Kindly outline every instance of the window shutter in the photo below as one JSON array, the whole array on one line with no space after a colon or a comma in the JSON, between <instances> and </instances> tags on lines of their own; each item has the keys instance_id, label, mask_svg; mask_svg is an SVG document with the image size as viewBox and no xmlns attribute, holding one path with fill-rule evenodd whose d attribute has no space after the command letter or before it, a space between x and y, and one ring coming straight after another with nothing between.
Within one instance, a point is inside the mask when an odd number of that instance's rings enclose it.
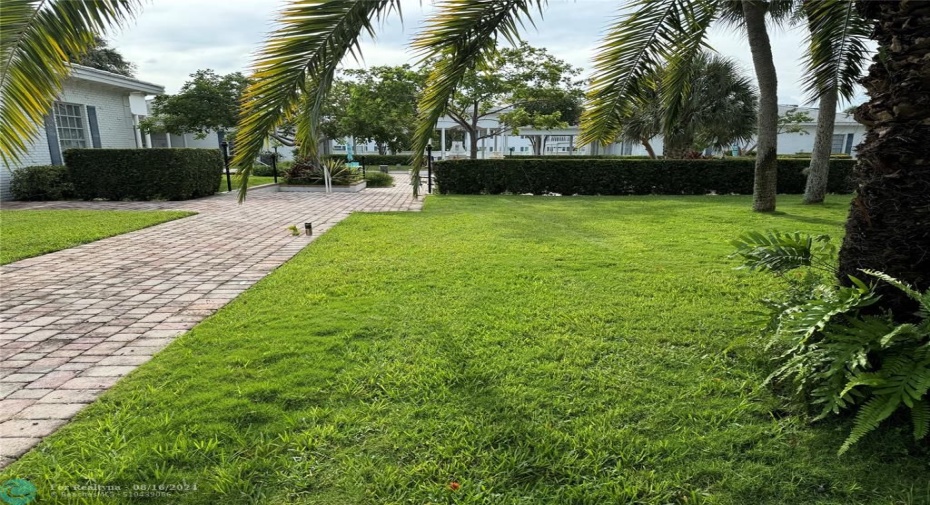
<instances>
[{"instance_id":1,"label":"window shutter","mask_svg":"<svg viewBox=\"0 0 930 505\"><path fill-rule=\"evenodd\" d=\"M846 154L851 154L853 146L853 144L854 134L850 133L847 136L845 151Z\"/></svg>"},{"instance_id":2,"label":"window shutter","mask_svg":"<svg viewBox=\"0 0 930 505\"><path fill-rule=\"evenodd\" d=\"M86 106L87 117L90 130L92 145L93 148L101 148L101 142L97 117L96 112L96 108L93 106Z\"/></svg>"},{"instance_id":3,"label":"window shutter","mask_svg":"<svg viewBox=\"0 0 930 505\"><path fill-rule=\"evenodd\" d=\"M44 123L48 144L51 161L52 165L62 165L61 151L57 131L57 129L53 115L50 113L44 117Z\"/></svg>"}]
</instances>

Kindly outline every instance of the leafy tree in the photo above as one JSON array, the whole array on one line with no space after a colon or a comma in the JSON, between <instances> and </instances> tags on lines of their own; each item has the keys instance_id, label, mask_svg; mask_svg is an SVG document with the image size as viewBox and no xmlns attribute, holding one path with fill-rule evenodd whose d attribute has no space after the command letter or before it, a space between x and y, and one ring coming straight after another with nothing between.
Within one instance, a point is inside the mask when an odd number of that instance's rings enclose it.
<instances>
[{"instance_id":1,"label":"leafy tree","mask_svg":"<svg viewBox=\"0 0 930 505\"><path fill-rule=\"evenodd\" d=\"M211 131L224 132L234 127L237 122L242 94L248 84L248 80L239 72L219 76L213 70L207 69L198 71L190 75L191 79L183 85L176 95L162 95L155 98L152 104L153 115L144 119L139 126L146 132L164 132L179 135L186 133L193 133L199 138L203 138Z\"/></svg>"},{"instance_id":2,"label":"leafy tree","mask_svg":"<svg viewBox=\"0 0 930 505\"><path fill-rule=\"evenodd\" d=\"M366 70L346 70L345 74L353 79L348 85L349 97L347 106L343 111L351 126L350 135L362 140L375 142L378 148L379 154L386 154L388 150L394 153L410 147L416 115L416 103L425 81L425 76L407 65L393 67L389 66L374 67Z\"/></svg>"},{"instance_id":3,"label":"leafy tree","mask_svg":"<svg viewBox=\"0 0 930 505\"><path fill-rule=\"evenodd\" d=\"M549 54L545 49L532 47L522 41L518 47L498 49L483 63L466 72L444 107L445 112L468 136L471 158L477 158L479 140L496 136L507 130L519 131L520 127L528 126L549 129L576 124L580 115L581 90L575 79L581 70ZM501 126L494 128L480 127L481 120L500 114ZM536 152L541 148L542 136L529 136ZM427 67L435 69L442 60L440 56L440 60L427 63Z\"/></svg>"},{"instance_id":4,"label":"leafy tree","mask_svg":"<svg viewBox=\"0 0 930 505\"><path fill-rule=\"evenodd\" d=\"M73 63L130 77L134 77L136 65L128 61L115 49L109 47L107 41L100 37L95 37L94 47L82 54L67 53L68 60Z\"/></svg>"},{"instance_id":5,"label":"leafy tree","mask_svg":"<svg viewBox=\"0 0 930 505\"><path fill-rule=\"evenodd\" d=\"M537 130L550 130L558 128L565 128L571 125L577 125L581 115L583 94L580 88L576 87L575 83L567 82L568 87L539 88L531 91L532 97L507 112L500 114L500 121L505 127L509 127L514 135L522 135L530 141L534 154L539 156L543 153L548 135L542 134L528 134L522 131L526 128Z\"/></svg>"}]
</instances>

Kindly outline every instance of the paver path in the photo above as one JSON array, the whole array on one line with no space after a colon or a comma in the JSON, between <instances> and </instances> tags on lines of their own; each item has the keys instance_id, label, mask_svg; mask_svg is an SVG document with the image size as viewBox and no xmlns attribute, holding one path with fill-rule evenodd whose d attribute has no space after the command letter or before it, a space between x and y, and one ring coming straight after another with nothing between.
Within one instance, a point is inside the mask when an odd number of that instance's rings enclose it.
<instances>
[{"instance_id":1,"label":"paver path","mask_svg":"<svg viewBox=\"0 0 930 505\"><path fill-rule=\"evenodd\" d=\"M108 388L194 325L207 317L297 253L312 240L355 211L420 211L423 201L412 199L408 176L395 174L395 188L367 189L358 194L280 193L270 189L252 189L245 204L240 206L232 193L186 202L4 202L4 208L161 209L193 210L197 215L0 267L0 468L4 467L59 427ZM292 236L285 228L296 224L302 231L304 222L313 222L313 236Z\"/></svg>"}]
</instances>

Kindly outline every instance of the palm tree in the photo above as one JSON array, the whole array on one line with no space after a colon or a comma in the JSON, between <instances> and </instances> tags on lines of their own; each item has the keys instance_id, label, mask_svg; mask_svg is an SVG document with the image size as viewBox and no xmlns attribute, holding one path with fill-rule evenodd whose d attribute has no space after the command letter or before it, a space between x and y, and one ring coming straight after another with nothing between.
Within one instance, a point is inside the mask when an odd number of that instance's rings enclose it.
<instances>
[{"instance_id":1,"label":"palm tree","mask_svg":"<svg viewBox=\"0 0 930 505\"><path fill-rule=\"evenodd\" d=\"M690 62L693 67L690 71L694 78L691 84L691 89L674 123L667 123L663 129L665 133L665 157L681 158L690 151L707 147L720 148L728 147L735 142L748 140L756 131L758 96L750 80L742 75L735 60L710 53L703 52Z\"/></svg>"},{"instance_id":2,"label":"palm tree","mask_svg":"<svg viewBox=\"0 0 930 505\"><path fill-rule=\"evenodd\" d=\"M655 159L655 153L648 139L664 134L664 158L683 158L696 149L708 147L720 148L729 146L734 142L747 140L755 133L758 97L750 80L742 76L735 61L709 52L701 52L690 64L694 67L688 70L694 77L689 95L684 102L675 122L671 123L665 121L667 113L661 104L669 102L661 85L664 80L663 71L651 76L643 100L630 106L621 122L620 137L625 140L642 143L651 157Z\"/></svg>"},{"instance_id":3,"label":"palm tree","mask_svg":"<svg viewBox=\"0 0 930 505\"><path fill-rule=\"evenodd\" d=\"M841 282L849 282L848 275L861 275L860 268L879 270L908 283L922 291L930 289L930 141L930 47L927 43L927 28L930 24L930 3L901 0L880 2L860 0L855 4L861 16L872 23L872 36L878 43L878 50L867 75L862 81L871 100L856 109L855 118L868 127L865 139L859 146L856 173L858 189L850 208L845 237L839 255L839 274ZM916 304L886 285L881 291L884 304L900 314L906 314L916 309ZM841 8L846 2L842 0L818 0L836 4Z\"/></svg>"},{"instance_id":4,"label":"palm tree","mask_svg":"<svg viewBox=\"0 0 930 505\"><path fill-rule=\"evenodd\" d=\"M17 162L28 149L63 82L69 73L68 58L79 58L96 47L97 37L110 27L121 24L133 16L141 6L141 0L99 0L92 2L64 0L4 0L0 12L0 105L0 158L8 168Z\"/></svg>"},{"instance_id":5,"label":"palm tree","mask_svg":"<svg viewBox=\"0 0 930 505\"><path fill-rule=\"evenodd\" d=\"M852 99L854 87L861 75L868 51L866 45L870 26L858 13L853 2L808 2L803 4L801 12L807 19L809 30L808 40L809 50L805 64L811 71L807 73L807 90L810 95L821 100L816 134L803 202L807 204L823 203L826 193L837 103L840 96L847 101Z\"/></svg>"}]
</instances>

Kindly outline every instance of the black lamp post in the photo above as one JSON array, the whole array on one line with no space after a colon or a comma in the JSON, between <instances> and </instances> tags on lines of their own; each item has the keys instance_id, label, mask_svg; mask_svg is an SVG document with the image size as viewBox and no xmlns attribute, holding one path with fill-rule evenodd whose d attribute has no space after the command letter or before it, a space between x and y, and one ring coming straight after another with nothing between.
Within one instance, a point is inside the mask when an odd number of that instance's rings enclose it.
<instances>
[{"instance_id":1,"label":"black lamp post","mask_svg":"<svg viewBox=\"0 0 930 505\"><path fill-rule=\"evenodd\" d=\"M310 222L305 222L304 225L305 230L305 234L309 236L313 234L312 227L312 223Z\"/></svg>"},{"instance_id":2,"label":"black lamp post","mask_svg":"<svg viewBox=\"0 0 930 505\"><path fill-rule=\"evenodd\" d=\"M229 168L228 145L229 145L227 141L223 141L221 144L224 161L225 170L226 174L228 191L231 192L231 180Z\"/></svg>"},{"instance_id":3,"label":"black lamp post","mask_svg":"<svg viewBox=\"0 0 930 505\"><path fill-rule=\"evenodd\" d=\"M428 180L428 193L431 194L432 190L432 163L433 159L432 154L432 147L431 142L427 144L427 166L428 172L427 176Z\"/></svg>"},{"instance_id":4,"label":"black lamp post","mask_svg":"<svg viewBox=\"0 0 930 505\"><path fill-rule=\"evenodd\" d=\"M277 166L278 150L278 146L274 146L273 148L274 152L274 157L273 155L272 161L273 177L274 177L273 181L276 185L277 183Z\"/></svg>"}]
</instances>

